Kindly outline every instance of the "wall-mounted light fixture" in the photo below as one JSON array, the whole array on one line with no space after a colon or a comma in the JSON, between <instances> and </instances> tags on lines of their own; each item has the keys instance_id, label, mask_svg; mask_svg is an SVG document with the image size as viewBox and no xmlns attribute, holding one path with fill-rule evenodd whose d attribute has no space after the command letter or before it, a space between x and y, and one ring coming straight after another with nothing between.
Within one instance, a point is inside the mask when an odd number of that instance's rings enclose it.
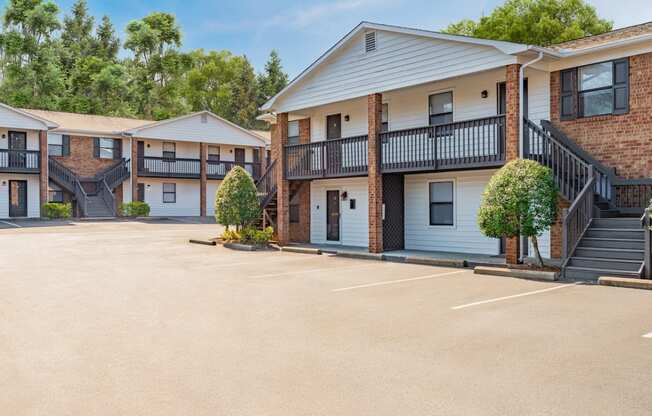
<instances>
[{"instance_id":1,"label":"wall-mounted light fixture","mask_svg":"<svg viewBox=\"0 0 652 416\"><path fill-rule=\"evenodd\" d=\"M4 139L6 138L6 135L3 133L1 137Z\"/></svg>"},{"instance_id":2,"label":"wall-mounted light fixture","mask_svg":"<svg viewBox=\"0 0 652 416\"><path fill-rule=\"evenodd\" d=\"M344 120L347 122L351 121L350 120L350 116L348 114L344 116Z\"/></svg>"},{"instance_id":3,"label":"wall-mounted light fixture","mask_svg":"<svg viewBox=\"0 0 652 416\"><path fill-rule=\"evenodd\" d=\"M6 186L7 185L7 181L3 180L1 184L3 185L1 186Z\"/></svg>"},{"instance_id":4,"label":"wall-mounted light fixture","mask_svg":"<svg viewBox=\"0 0 652 416\"><path fill-rule=\"evenodd\" d=\"M484 99L488 97L488 92L487 90L483 90L481 93L481 97Z\"/></svg>"},{"instance_id":5,"label":"wall-mounted light fixture","mask_svg":"<svg viewBox=\"0 0 652 416\"><path fill-rule=\"evenodd\" d=\"M342 201L346 201L348 197L348 193L345 191L343 193L342 191L341 197Z\"/></svg>"}]
</instances>

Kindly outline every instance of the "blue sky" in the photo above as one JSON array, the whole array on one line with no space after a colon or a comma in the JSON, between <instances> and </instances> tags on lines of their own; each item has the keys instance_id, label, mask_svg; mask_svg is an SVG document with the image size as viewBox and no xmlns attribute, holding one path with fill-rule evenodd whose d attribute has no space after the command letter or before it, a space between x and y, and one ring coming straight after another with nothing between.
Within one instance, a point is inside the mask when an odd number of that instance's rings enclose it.
<instances>
[{"instance_id":1,"label":"blue sky","mask_svg":"<svg viewBox=\"0 0 652 416\"><path fill-rule=\"evenodd\" d=\"M176 14L184 34L184 49L227 49L237 54L246 54L259 72L262 68L271 49L276 48L279 52L286 70L291 77L296 75L357 24L363 20L437 30L444 28L449 23L464 18L476 19L483 14L488 14L501 0L357 0L261 1L247 0L231 1L207 0L88 0L91 13L98 16L109 14L122 37L127 22L140 18L153 11L163 11ZM616 28L652 20L652 7L649 0L590 0L601 16L614 20ZM75 0L54 0L66 13ZM6 4L8 0L0 0L0 4Z\"/></svg>"}]
</instances>

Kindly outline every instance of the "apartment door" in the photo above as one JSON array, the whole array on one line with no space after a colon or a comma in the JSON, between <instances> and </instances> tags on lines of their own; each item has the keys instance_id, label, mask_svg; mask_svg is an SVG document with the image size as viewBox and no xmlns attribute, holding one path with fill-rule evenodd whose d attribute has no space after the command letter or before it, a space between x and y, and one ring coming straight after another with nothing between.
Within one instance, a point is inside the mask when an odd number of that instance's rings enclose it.
<instances>
[{"instance_id":1,"label":"apartment door","mask_svg":"<svg viewBox=\"0 0 652 416\"><path fill-rule=\"evenodd\" d=\"M9 217L27 217L27 181L17 180L9 180Z\"/></svg>"},{"instance_id":2,"label":"apartment door","mask_svg":"<svg viewBox=\"0 0 652 416\"><path fill-rule=\"evenodd\" d=\"M144 141L137 141L137 162L138 170L140 171L144 170Z\"/></svg>"},{"instance_id":3,"label":"apartment door","mask_svg":"<svg viewBox=\"0 0 652 416\"><path fill-rule=\"evenodd\" d=\"M340 241L340 194L338 190L333 191L327 191L327 241Z\"/></svg>"},{"instance_id":4,"label":"apartment door","mask_svg":"<svg viewBox=\"0 0 652 416\"><path fill-rule=\"evenodd\" d=\"M9 161L9 167L20 168L26 168L26 154L23 152L11 152L11 150L17 151L26 150L26 133L24 132L9 131L8 136Z\"/></svg>"},{"instance_id":5,"label":"apartment door","mask_svg":"<svg viewBox=\"0 0 652 416\"><path fill-rule=\"evenodd\" d=\"M137 190L136 201L139 202L145 202L145 184L143 183L138 183L137 186Z\"/></svg>"},{"instance_id":6,"label":"apartment door","mask_svg":"<svg viewBox=\"0 0 652 416\"><path fill-rule=\"evenodd\" d=\"M340 143L327 143L327 167L326 165L327 171L336 172L340 172L342 157L342 151ZM341 132L341 114L327 115L326 124L326 137L328 141L333 140L340 139L342 135Z\"/></svg>"}]
</instances>

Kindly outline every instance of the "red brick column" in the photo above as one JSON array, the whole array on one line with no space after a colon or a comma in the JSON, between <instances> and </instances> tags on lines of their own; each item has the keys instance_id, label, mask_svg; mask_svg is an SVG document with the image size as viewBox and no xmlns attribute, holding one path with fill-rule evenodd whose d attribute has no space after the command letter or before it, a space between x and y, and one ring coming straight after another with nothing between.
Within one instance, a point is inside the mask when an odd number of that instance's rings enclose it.
<instances>
[{"instance_id":1,"label":"red brick column","mask_svg":"<svg viewBox=\"0 0 652 416\"><path fill-rule=\"evenodd\" d=\"M40 214L42 218L44 215L44 206L48 200L48 187L49 183L48 162L47 132L47 131L43 130L39 132L39 144L40 160L39 187L40 209Z\"/></svg>"},{"instance_id":2,"label":"red brick column","mask_svg":"<svg viewBox=\"0 0 652 416\"><path fill-rule=\"evenodd\" d=\"M382 189L382 178L380 158L380 140L382 108L382 95L378 93L368 95L368 182L369 216L369 252L374 253L379 253L383 252L383 232L382 209L383 200Z\"/></svg>"},{"instance_id":3,"label":"red brick column","mask_svg":"<svg viewBox=\"0 0 652 416\"><path fill-rule=\"evenodd\" d=\"M550 227L550 254L551 258L556 259L561 259L562 255L562 236L563 232L562 228L563 222L563 209L570 207L570 203L567 200L560 196L558 202L558 208L557 217L554 224Z\"/></svg>"},{"instance_id":4,"label":"red brick column","mask_svg":"<svg viewBox=\"0 0 652 416\"><path fill-rule=\"evenodd\" d=\"M301 242L306 243L310 242L310 206L311 202L310 197L310 181L305 181L298 187L294 200L298 202L299 208L299 222L297 223L290 224L290 239L294 242ZM305 144L310 143L311 138L310 129L310 118L299 120L299 144Z\"/></svg>"},{"instance_id":5,"label":"red brick column","mask_svg":"<svg viewBox=\"0 0 652 416\"><path fill-rule=\"evenodd\" d=\"M506 161L511 161L519 158L519 144L520 100L520 93L519 74L520 64L512 64L506 66ZM509 264L516 264L519 260L519 238L515 237L506 239L506 245L505 249L506 261Z\"/></svg>"},{"instance_id":6,"label":"red brick column","mask_svg":"<svg viewBox=\"0 0 652 416\"><path fill-rule=\"evenodd\" d=\"M272 143L271 147L272 155L272 160L276 160L278 166L277 171L277 236L279 245L287 245L290 240L289 210L290 187L288 182L284 177L285 168L284 147L287 143L288 137L288 113L278 113L276 125L272 130Z\"/></svg>"},{"instance_id":7,"label":"red brick column","mask_svg":"<svg viewBox=\"0 0 652 416\"><path fill-rule=\"evenodd\" d=\"M138 140L133 136L131 139L131 181L132 187L131 194L131 201L133 202L137 201L138 195L138 165L137 144Z\"/></svg>"},{"instance_id":8,"label":"red brick column","mask_svg":"<svg viewBox=\"0 0 652 416\"><path fill-rule=\"evenodd\" d=\"M262 175L266 172L267 168L266 148L265 147L261 147L257 150L259 151L260 163L260 175L262 178ZM254 178L257 179L259 178Z\"/></svg>"},{"instance_id":9,"label":"red brick column","mask_svg":"<svg viewBox=\"0 0 652 416\"><path fill-rule=\"evenodd\" d=\"M207 143L200 143L200 216L204 217L206 214L207 186Z\"/></svg>"}]
</instances>

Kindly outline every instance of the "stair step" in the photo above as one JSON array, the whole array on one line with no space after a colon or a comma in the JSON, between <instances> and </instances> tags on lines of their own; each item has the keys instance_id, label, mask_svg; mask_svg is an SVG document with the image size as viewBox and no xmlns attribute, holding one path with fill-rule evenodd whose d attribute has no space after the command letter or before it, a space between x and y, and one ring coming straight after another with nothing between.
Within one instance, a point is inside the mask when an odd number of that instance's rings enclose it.
<instances>
[{"instance_id":1,"label":"stair step","mask_svg":"<svg viewBox=\"0 0 652 416\"><path fill-rule=\"evenodd\" d=\"M640 239L632 239L610 238L591 238L583 237L580 243L582 247L606 248L629 249L642 249L644 246L644 240Z\"/></svg>"},{"instance_id":2,"label":"stair step","mask_svg":"<svg viewBox=\"0 0 652 416\"><path fill-rule=\"evenodd\" d=\"M585 232L585 237L592 238L604 238L627 239L643 239L643 234L644 230L639 227L638 229L616 228L595 228L591 227Z\"/></svg>"},{"instance_id":3,"label":"stair step","mask_svg":"<svg viewBox=\"0 0 652 416\"><path fill-rule=\"evenodd\" d=\"M614 259L610 259L587 257L572 256L569 261L568 266L602 269L629 271L638 271L642 265L642 261L638 260Z\"/></svg>"},{"instance_id":4,"label":"stair step","mask_svg":"<svg viewBox=\"0 0 652 416\"><path fill-rule=\"evenodd\" d=\"M595 281L601 276L617 276L638 278L640 275L638 271L628 271L604 269L584 267L569 266L564 269L564 278L571 280L580 280Z\"/></svg>"},{"instance_id":5,"label":"stair step","mask_svg":"<svg viewBox=\"0 0 652 416\"><path fill-rule=\"evenodd\" d=\"M603 248L590 247L582 246L578 246L573 255L577 257L592 258L614 259L633 260L642 261L644 256L644 250L640 249Z\"/></svg>"},{"instance_id":6,"label":"stair step","mask_svg":"<svg viewBox=\"0 0 652 416\"><path fill-rule=\"evenodd\" d=\"M641 229L641 224L639 220L634 218L621 218L594 218L591 223L590 228L596 228L619 229Z\"/></svg>"}]
</instances>

